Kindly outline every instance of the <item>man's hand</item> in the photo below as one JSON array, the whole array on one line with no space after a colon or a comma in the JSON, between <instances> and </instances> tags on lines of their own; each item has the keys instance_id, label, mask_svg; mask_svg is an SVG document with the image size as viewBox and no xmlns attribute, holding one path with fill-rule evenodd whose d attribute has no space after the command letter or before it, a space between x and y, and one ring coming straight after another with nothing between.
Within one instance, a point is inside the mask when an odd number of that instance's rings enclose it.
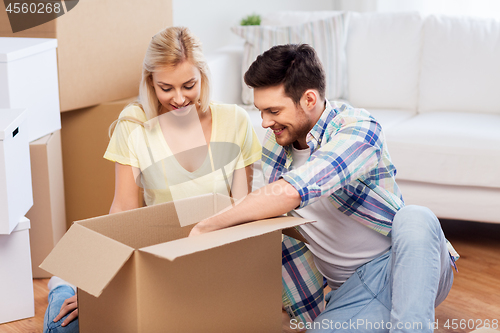
<instances>
[{"instance_id":1,"label":"man's hand","mask_svg":"<svg viewBox=\"0 0 500 333\"><path fill-rule=\"evenodd\" d=\"M299 206L301 199L300 195L294 187L284 180L281 179L251 193L234 205L229 207L215 215L198 223L191 231L190 236L225 228L244 223L257 220L274 217L284 214Z\"/></svg>"},{"instance_id":2,"label":"man's hand","mask_svg":"<svg viewBox=\"0 0 500 333\"><path fill-rule=\"evenodd\" d=\"M63 327L67 325L71 322L78 317L77 299L77 295L75 295L71 297L67 299L66 299L61 307L60 313L55 317L53 321L56 322L63 318L64 316L70 312L71 312L61 325Z\"/></svg>"},{"instance_id":3,"label":"man's hand","mask_svg":"<svg viewBox=\"0 0 500 333\"><path fill-rule=\"evenodd\" d=\"M204 225L204 221L207 221L205 220L201 221L194 226L189 235L189 237L196 235L202 234L211 231L211 230Z\"/></svg>"}]
</instances>

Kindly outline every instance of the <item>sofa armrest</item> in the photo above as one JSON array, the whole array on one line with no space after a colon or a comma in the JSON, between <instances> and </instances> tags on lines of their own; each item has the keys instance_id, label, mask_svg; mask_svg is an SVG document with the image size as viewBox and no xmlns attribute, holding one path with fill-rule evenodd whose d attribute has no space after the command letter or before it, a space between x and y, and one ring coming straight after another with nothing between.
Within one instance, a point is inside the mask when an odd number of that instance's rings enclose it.
<instances>
[{"instance_id":1,"label":"sofa armrest","mask_svg":"<svg viewBox=\"0 0 500 333\"><path fill-rule=\"evenodd\" d=\"M241 71L243 52L244 48L242 43L224 46L211 53L206 56L207 61L211 74L211 99L218 102L233 104L242 104L241 94L242 80L242 75Z\"/></svg>"}]
</instances>

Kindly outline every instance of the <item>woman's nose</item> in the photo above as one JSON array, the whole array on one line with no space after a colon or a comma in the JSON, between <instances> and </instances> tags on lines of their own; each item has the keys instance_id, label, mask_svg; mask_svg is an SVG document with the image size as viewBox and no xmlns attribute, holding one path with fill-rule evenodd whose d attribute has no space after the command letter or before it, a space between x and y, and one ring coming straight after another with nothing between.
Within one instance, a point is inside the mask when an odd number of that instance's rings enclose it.
<instances>
[{"instance_id":1,"label":"woman's nose","mask_svg":"<svg viewBox=\"0 0 500 333\"><path fill-rule=\"evenodd\" d=\"M176 105L179 106L180 106L184 104L185 98L181 91L177 91L175 95L173 100Z\"/></svg>"}]
</instances>

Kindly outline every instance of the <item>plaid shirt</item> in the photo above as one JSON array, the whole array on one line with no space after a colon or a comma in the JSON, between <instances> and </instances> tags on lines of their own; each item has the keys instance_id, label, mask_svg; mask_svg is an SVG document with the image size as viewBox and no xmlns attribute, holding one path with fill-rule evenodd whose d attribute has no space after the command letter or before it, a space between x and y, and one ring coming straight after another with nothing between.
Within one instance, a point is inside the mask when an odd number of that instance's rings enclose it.
<instances>
[{"instance_id":1,"label":"plaid shirt","mask_svg":"<svg viewBox=\"0 0 500 333\"><path fill-rule=\"evenodd\" d=\"M311 153L308 163L294 170L289 171L292 161L291 146L283 147L277 144L272 130L267 132L263 147L262 165L265 178L270 183L282 178L292 185L302 197L300 209L328 195L333 208L338 209L355 220L385 235L390 235L393 216L405 205L395 180L396 170L390 159L380 125L366 110L353 108L344 103L336 110L326 100L326 108L317 123L307 135L307 140Z\"/></svg>"},{"instance_id":2,"label":"plaid shirt","mask_svg":"<svg viewBox=\"0 0 500 333\"><path fill-rule=\"evenodd\" d=\"M333 209L337 209L366 226L386 236L390 236L393 218L398 210L404 206L404 201L395 180L396 170L390 158L380 124L364 109L356 109L346 104L340 104L338 108L333 108L327 100L325 110L316 124L308 134L306 138L311 154L307 164L291 171L292 155L292 146L283 147L278 144L272 131L267 132L263 147L262 166L265 177L269 184L282 178L292 185L299 193L301 197L300 209L327 195ZM300 245L295 242L291 244L284 241L282 245L283 255L283 304L291 316L306 321L312 321L318 314L318 309L322 309L323 296L322 291L324 281L312 262L303 258L309 258L306 248L302 247L300 252L296 252ZM453 265L458 256L448 241L448 246ZM289 256L292 251L296 256Z\"/></svg>"}]
</instances>

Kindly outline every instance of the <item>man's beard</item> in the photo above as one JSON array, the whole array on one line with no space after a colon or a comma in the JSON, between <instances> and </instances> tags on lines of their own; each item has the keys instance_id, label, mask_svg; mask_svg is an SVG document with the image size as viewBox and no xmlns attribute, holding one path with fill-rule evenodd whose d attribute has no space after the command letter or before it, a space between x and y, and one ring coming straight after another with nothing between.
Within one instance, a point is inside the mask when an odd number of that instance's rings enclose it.
<instances>
[{"instance_id":1,"label":"man's beard","mask_svg":"<svg viewBox=\"0 0 500 333\"><path fill-rule=\"evenodd\" d=\"M288 146L292 144L302 138L305 138L311 128L310 127L309 121L306 116L306 114L302 107L299 105L298 111L296 115L300 119L293 128L290 126L286 126L283 134L286 134L286 137L280 138L276 137L277 143L282 146Z\"/></svg>"}]
</instances>

